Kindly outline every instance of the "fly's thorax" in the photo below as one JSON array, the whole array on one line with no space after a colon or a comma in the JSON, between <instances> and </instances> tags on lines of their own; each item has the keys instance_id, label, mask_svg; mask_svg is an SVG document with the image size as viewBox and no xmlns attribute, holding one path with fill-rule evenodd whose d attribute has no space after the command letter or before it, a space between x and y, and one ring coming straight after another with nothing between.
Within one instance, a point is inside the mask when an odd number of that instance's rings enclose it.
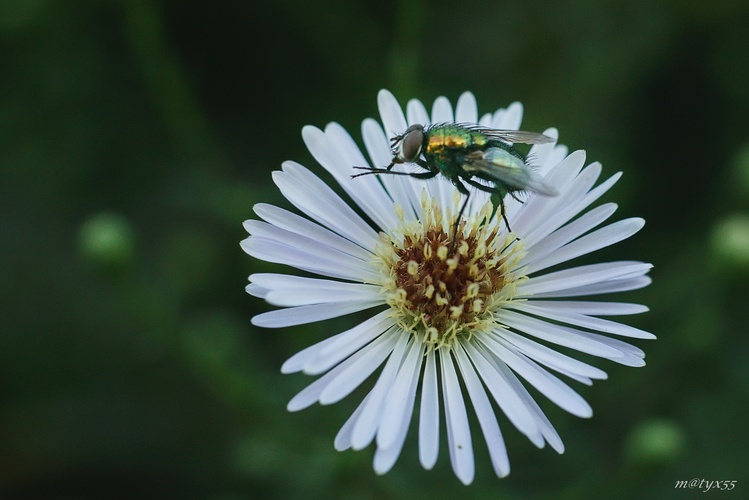
<instances>
[{"instance_id":1,"label":"fly's thorax","mask_svg":"<svg viewBox=\"0 0 749 500\"><path fill-rule=\"evenodd\" d=\"M463 126L456 124L449 124L447 125L438 125L431 127L427 130L427 142L425 150L425 154L431 154L436 155L445 154L446 151L469 151L482 148L489 143L488 138L479 132L471 130Z\"/></svg>"}]
</instances>

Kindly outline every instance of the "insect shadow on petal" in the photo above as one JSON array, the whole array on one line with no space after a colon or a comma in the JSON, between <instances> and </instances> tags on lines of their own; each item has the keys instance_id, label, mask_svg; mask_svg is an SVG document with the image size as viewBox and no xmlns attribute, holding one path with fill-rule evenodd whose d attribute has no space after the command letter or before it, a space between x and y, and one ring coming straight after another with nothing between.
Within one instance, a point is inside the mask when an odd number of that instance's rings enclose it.
<instances>
[{"instance_id":1,"label":"insect shadow on petal","mask_svg":"<svg viewBox=\"0 0 749 500\"><path fill-rule=\"evenodd\" d=\"M554 196L558 194L556 190L545 182L542 177L533 171L527 157L514 147L512 143L539 144L553 142L553 138L534 132L494 129L461 123L439 123L426 126L415 124L408 127L404 133L391 138L391 151L394 157L386 168L353 167L366 172L352 175L352 178L373 174L403 175L419 179L430 179L440 174L447 178L465 198L453 225L450 254L455 243L459 224L470 197L470 190L466 185L497 196L501 215L509 231L511 230L505 212L504 197L508 194L520 202L515 193L528 192L546 196ZM401 172L392 170L395 164L412 163L422 168L424 172Z\"/></svg>"}]
</instances>

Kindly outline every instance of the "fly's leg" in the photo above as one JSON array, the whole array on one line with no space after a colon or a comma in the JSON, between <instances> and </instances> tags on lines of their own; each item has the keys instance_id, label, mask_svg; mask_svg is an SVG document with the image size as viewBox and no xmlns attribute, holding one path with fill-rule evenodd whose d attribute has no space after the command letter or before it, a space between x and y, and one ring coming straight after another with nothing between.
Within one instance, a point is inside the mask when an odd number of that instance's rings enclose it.
<instances>
[{"instance_id":1,"label":"fly's leg","mask_svg":"<svg viewBox=\"0 0 749 500\"><path fill-rule=\"evenodd\" d=\"M411 173L407 173L410 177L418 179L425 180L431 179L438 175L438 173L429 171L427 172ZM393 173L395 172L390 172Z\"/></svg>"},{"instance_id":2,"label":"fly's leg","mask_svg":"<svg viewBox=\"0 0 749 500\"><path fill-rule=\"evenodd\" d=\"M357 174L351 176L352 179L358 177L366 175L383 173L387 174L404 175L409 175L405 173L393 172L390 170L393 166L392 162L386 169L381 168L365 167L359 167L355 166L352 168L359 170L364 170L365 172Z\"/></svg>"},{"instance_id":3,"label":"fly's leg","mask_svg":"<svg viewBox=\"0 0 749 500\"><path fill-rule=\"evenodd\" d=\"M386 168L360 167L355 166L352 168L359 170L364 170L365 172L357 174L351 176L351 178L359 177L364 175L377 174L399 175L412 177L418 179L425 180L430 179L438 175L438 172L434 172L430 171L413 173L414 172L400 172L389 170L393 167L394 163L392 163Z\"/></svg>"},{"instance_id":4,"label":"fly's leg","mask_svg":"<svg viewBox=\"0 0 749 500\"><path fill-rule=\"evenodd\" d=\"M461 194L465 195L465 199L463 202L453 225L453 229L452 233L450 246L448 251L448 255L452 254L456 240L457 236L457 231L462 218L464 212L470 197L470 193L468 189L456 178L451 180L453 184L458 190Z\"/></svg>"},{"instance_id":5,"label":"fly's leg","mask_svg":"<svg viewBox=\"0 0 749 500\"><path fill-rule=\"evenodd\" d=\"M506 212L505 207L504 200L502 196L498 196L499 200L501 214L504 221L506 225L508 232L512 231L510 227L509 222L506 216Z\"/></svg>"},{"instance_id":6,"label":"fly's leg","mask_svg":"<svg viewBox=\"0 0 749 500\"><path fill-rule=\"evenodd\" d=\"M489 186L487 186L471 179L463 179L472 186L482 191L492 194L497 194L499 201L501 215L504 221L509 233L511 230L506 214L505 206L503 198L498 192L496 188ZM514 195L510 192L511 196L516 199Z\"/></svg>"}]
</instances>

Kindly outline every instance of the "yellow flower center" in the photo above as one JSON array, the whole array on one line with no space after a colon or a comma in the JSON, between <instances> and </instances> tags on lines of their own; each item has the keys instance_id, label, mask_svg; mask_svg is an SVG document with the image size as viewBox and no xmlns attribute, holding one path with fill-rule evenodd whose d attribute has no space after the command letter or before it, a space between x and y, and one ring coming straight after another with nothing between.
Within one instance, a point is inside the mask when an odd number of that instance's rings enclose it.
<instances>
[{"instance_id":1,"label":"yellow flower center","mask_svg":"<svg viewBox=\"0 0 749 500\"><path fill-rule=\"evenodd\" d=\"M451 345L460 337L470 338L475 332L487 332L502 326L495 321L494 313L505 303L513 299L518 281L525 278L516 268L524 253L522 242L513 235L500 236L498 218L492 216L493 209L491 203L487 203L480 212L460 221L455 242L451 242L453 216L443 217L443 211L435 199L428 199L425 192L422 198L423 216L421 220L405 221L403 211L396 207L401 223L397 232L391 235L382 234L376 253L381 260L382 285L388 303L391 308L399 326L434 348Z\"/></svg>"}]
</instances>

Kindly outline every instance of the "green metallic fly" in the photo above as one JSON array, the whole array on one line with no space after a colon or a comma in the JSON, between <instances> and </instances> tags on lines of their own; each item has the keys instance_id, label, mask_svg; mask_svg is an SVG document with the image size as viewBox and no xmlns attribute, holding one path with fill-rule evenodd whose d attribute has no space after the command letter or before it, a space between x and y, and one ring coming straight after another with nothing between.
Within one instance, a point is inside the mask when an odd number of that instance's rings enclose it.
<instances>
[{"instance_id":1,"label":"green metallic fly","mask_svg":"<svg viewBox=\"0 0 749 500\"><path fill-rule=\"evenodd\" d=\"M510 230L505 212L504 197L508 194L519 201L515 193L530 192L546 196L556 196L558 192L533 171L527 157L514 148L512 143L541 144L552 142L552 138L539 133L509 130L498 130L479 126L459 123L440 123L427 126L412 124L403 134L391 138L392 161L386 168L354 167L365 172L351 176L353 178L370 174L404 175L419 179L429 179L441 174L449 180L465 198L455 222L451 242L455 242L458 226L471 194L465 184L496 196L503 219ZM392 171L394 164L414 163L426 171L413 173Z\"/></svg>"}]
</instances>

